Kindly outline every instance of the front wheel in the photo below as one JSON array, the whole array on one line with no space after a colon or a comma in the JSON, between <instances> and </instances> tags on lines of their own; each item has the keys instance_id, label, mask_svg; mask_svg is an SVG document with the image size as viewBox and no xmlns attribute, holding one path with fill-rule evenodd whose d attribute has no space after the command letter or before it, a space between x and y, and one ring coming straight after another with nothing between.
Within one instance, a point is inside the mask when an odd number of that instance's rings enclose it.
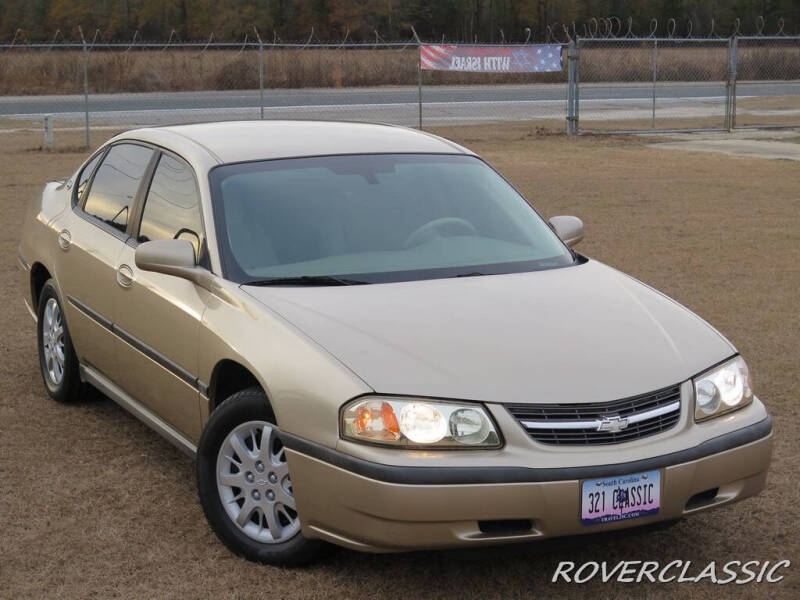
<instances>
[{"instance_id":1,"label":"front wheel","mask_svg":"<svg viewBox=\"0 0 800 600\"><path fill-rule=\"evenodd\" d=\"M277 565L298 565L307 563L315 558L322 546L321 542L305 538L300 530L300 520L296 507L289 469L283 445L277 434L274 417L265 394L260 388L252 388L232 395L213 412L199 443L197 459L197 480L201 504L212 529L228 548L250 560Z\"/></svg>"}]
</instances>

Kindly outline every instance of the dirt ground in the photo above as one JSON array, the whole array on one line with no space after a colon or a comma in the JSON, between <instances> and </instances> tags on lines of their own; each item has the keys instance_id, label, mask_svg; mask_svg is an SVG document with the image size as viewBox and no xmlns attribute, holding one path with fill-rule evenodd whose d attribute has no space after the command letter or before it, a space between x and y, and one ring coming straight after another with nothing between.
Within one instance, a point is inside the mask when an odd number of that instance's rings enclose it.
<instances>
[{"instance_id":1,"label":"dirt ground","mask_svg":"<svg viewBox=\"0 0 800 600\"><path fill-rule=\"evenodd\" d=\"M47 398L38 372L33 325L16 290L15 253L26 204L48 178L69 174L83 157L80 133L58 133L57 146L74 150L42 153L37 134L0 134L0 410L0 598L216 597L221 598L457 598L461 600L496 598L800 598L800 526L798 373L800 368L798 294L800 287L800 172L797 162L660 150L641 138L584 137L538 134L532 126L450 128L442 132L485 155L546 215L577 214L586 222L586 238L579 250L621 269L667 293L713 323L739 347L755 374L756 390L772 412L775 425L775 455L767 490L756 498L690 518L666 531L635 531L626 535L589 537L544 545L533 544L481 551L367 555L336 549L322 563L297 571L254 565L228 553L206 524L195 493L192 462L107 399L96 398L75 406L59 406ZM794 562L783 583L716 586L709 584L626 585L596 581L583 585L549 584L558 561L689 560L700 569L711 561L784 559ZM94 133L96 143L111 132Z\"/></svg>"}]
</instances>

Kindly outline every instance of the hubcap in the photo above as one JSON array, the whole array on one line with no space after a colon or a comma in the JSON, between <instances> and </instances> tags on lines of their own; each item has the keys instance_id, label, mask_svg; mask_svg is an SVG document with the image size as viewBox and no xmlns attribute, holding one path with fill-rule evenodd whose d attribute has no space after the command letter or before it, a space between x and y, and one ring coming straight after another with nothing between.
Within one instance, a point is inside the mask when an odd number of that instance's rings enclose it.
<instances>
[{"instance_id":1,"label":"hubcap","mask_svg":"<svg viewBox=\"0 0 800 600\"><path fill-rule=\"evenodd\" d=\"M220 448L217 463L217 487L223 507L235 525L250 538L263 543L274 543L286 541L299 531L300 526L283 445L268 422L252 421L237 426L226 438Z\"/></svg>"},{"instance_id":2,"label":"hubcap","mask_svg":"<svg viewBox=\"0 0 800 600\"><path fill-rule=\"evenodd\" d=\"M42 327L42 338L45 373L50 383L55 386L59 386L64 376L65 358L64 333L61 311L58 303L55 298L49 298L45 306Z\"/></svg>"}]
</instances>

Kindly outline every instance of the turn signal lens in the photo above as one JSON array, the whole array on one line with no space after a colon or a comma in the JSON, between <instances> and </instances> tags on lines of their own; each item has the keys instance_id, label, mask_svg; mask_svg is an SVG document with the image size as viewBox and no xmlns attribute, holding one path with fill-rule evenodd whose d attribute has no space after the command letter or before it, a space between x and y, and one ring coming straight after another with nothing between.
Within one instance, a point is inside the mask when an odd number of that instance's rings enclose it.
<instances>
[{"instance_id":1,"label":"turn signal lens","mask_svg":"<svg viewBox=\"0 0 800 600\"><path fill-rule=\"evenodd\" d=\"M399 438L399 428L392 408L387 402L371 401L363 403L357 408L352 422L354 431L358 436L369 439L390 441Z\"/></svg>"},{"instance_id":2,"label":"turn signal lens","mask_svg":"<svg viewBox=\"0 0 800 600\"><path fill-rule=\"evenodd\" d=\"M362 397L351 402L344 407L342 414L342 437L354 440L404 447L450 447L495 448L500 446L500 438L491 418L483 407L477 404L463 404L423 399L386 397Z\"/></svg>"},{"instance_id":3,"label":"turn signal lens","mask_svg":"<svg viewBox=\"0 0 800 600\"><path fill-rule=\"evenodd\" d=\"M382 416L384 427L391 432L399 434L400 430L396 417L392 408L390 404L386 402L382 402Z\"/></svg>"}]
</instances>

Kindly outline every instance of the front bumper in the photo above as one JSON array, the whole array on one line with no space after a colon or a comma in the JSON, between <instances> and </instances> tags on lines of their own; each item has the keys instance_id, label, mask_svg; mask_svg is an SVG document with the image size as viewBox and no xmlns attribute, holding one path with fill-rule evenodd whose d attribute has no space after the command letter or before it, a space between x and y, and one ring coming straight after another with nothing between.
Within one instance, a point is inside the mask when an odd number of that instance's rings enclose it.
<instances>
[{"instance_id":1,"label":"front bumper","mask_svg":"<svg viewBox=\"0 0 800 600\"><path fill-rule=\"evenodd\" d=\"M375 463L317 445L285 433L284 439L304 534L358 550L380 552L496 544L607 531L680 518L685 515L750 497L764 488L772 451L772 424L768 415L761 420L714 437L692 447L640 460L584 467L546 468L516 467L405 467ZM603 525L583 526L580 520L580 486L582 479L640 472L656 468L662 472L661 508L658 515Z\"/></svg>"}]
</instances>

